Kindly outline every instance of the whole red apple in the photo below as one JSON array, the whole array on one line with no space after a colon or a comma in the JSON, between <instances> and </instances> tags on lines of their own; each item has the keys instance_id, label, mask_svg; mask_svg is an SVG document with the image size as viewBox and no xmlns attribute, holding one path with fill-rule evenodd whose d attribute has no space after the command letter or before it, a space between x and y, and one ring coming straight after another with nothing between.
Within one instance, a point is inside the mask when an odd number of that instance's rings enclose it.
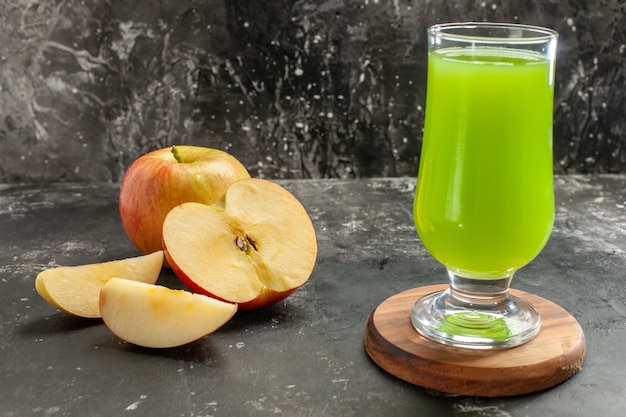
<instances>
[{"instance_id":1,"label":"whole red apple","mask_svg":"<svg viewBox=\"0 0 626 417\"><path fill-rule=\"evenodd\" d=\"M132 242L142 253L148 254L162 249L162 228L165 217L172 208L184 202L197 202L211 205L222 197L230 185L241 179L250 177L248 171L234 156L217 149L194 146L176 146L152 151L138 158L128 169L121 184L119 200L119 210L124 229Z\"/></svg>"}]
</instances>

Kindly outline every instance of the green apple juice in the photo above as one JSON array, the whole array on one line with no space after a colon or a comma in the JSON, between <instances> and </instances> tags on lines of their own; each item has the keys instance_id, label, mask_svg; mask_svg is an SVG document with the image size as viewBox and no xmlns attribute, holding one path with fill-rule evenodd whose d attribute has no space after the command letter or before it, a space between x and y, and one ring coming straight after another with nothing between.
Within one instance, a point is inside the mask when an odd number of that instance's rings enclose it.
<instances>
[{"instance_id":1,"label":"green apple juice","mask_svg":"<svg viewBox=\"0 0 626 417\"><path fill-rule=\"evenodd\" d=\"M535 53L495 47L445 48L430 52L429 59L425 125L414 208L415 224L421 240L430 253L453 273L474 278L501 278L509 275L532 260L546 244L552 229L554 217L552 142L553 68L545 57Z\"/></svg>"}]
</instances>

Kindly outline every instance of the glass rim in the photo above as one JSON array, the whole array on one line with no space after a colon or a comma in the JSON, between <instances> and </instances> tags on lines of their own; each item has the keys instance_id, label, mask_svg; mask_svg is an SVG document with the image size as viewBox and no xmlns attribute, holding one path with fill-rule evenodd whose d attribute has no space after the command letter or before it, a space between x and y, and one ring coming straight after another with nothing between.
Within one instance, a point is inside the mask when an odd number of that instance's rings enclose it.
<instances>
[{"instance_id":1,"label":"glass rim","mask_svg":"<svg viewBox=\"0 0 626 417\"><path fill-rule=\"evenodd\" d=\"M445 23L432 25L428 29L428 33L445 40L476 43L474 42L489 43L530 44L545 43L558 38L558 32L552 29L544 27L517 23L470 22L456 22L454 23ZM510 29L512 34L514 30L523 31L527 36L505 36L468 34L458 33L465 30L470 30L473 29L495 29L502 30ZM461 31L453 32L460 29Z\"/></svg>"}]
</instances>

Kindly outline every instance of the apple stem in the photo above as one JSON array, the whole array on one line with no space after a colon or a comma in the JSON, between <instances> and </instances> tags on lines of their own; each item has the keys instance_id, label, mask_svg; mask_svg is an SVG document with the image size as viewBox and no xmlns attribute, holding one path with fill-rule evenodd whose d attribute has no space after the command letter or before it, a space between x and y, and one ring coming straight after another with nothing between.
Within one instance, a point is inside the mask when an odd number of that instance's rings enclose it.
<instances>
[{"instance_id":1,"label":"apple stem","mask_svg":"<svg viewBox=\"0 0 626 417\"><path fill-rule=\"evenodd\" d=\"M178 149L174 144L171 149L171 151L174 157L178 163L183 163L182 157Z\"/></svg>"}]
</instances>

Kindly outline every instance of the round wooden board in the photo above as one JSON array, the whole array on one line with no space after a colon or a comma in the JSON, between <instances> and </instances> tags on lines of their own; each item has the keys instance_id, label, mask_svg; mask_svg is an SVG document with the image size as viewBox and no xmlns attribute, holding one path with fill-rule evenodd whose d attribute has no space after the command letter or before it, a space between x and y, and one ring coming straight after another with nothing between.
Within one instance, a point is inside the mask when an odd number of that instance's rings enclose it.
<instances>
[{"instance_id":1,"label":"round wooden board","mask_svg":"<svg viewBox=\"0 0 626 417\"><path fill-rule=\"evenodd\" d=\"M365 347L370 358L383 369L400 379L425 388L453 394L489 397L519 395L550 388L568 379L581 370L586 354L585 336L577 320L560 306L538 296L511 288L511 293L532 302L542 315L542 326L538 336L529 342L514 348L499 350L476 350L451 347L434 342L418 334L410 322L411 307L419 297L446 288L446 285L434 285L413 289L394 295L383 302L371 313L366 324Z\"/></svg>"}]
</instances>

